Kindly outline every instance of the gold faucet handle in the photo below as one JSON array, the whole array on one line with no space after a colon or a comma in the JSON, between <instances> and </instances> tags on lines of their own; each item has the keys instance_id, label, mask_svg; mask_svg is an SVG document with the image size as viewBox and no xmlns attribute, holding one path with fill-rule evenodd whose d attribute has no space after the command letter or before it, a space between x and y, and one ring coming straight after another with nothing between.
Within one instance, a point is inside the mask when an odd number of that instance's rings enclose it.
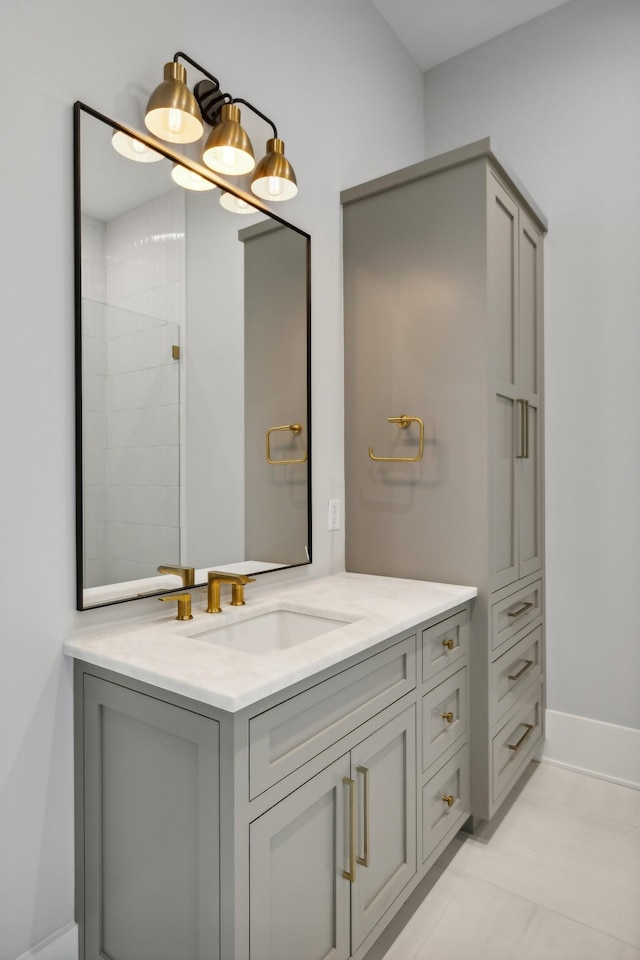
<instances>
[{"instance_id":1,"label":"gold faucet handle","mask_svg":"<svg viewBox=\"0 0 640 960\"><path fill-rule=\"evenodd\" d=\"M184 587L190 587L195 585L195 569L191 567L175 565L160 565L157 569L160 574L170 574L179 576L182 580Z\"/></svg>"},{"instance_id":2,"label":"gold faucet handle","mask_svg":"<svg viewBox=\"0 0 640 960\"><path fill-rule=\"evenodd\" d=\"M233 606L238 606L245 605L244 592L244 586L249 583L255 582L255 578L251 578L247 576L242 575L239 578L242 582L232 584L232 597L230 605Z\"/></svg>"},{"instance_id":3,"label":"gold faucet handle","mask_svg":"<svg viewBox=\"0 0 640 960\"><path fill-rule=\"evenodd\" d=\"M191 611L191 596L188 592L183 594L176 594L169 596L159 597L160 602L168 602L177 601L177 614L175 619L179 621L187 621L193 619Z\"/></svg>"}]
</instances>

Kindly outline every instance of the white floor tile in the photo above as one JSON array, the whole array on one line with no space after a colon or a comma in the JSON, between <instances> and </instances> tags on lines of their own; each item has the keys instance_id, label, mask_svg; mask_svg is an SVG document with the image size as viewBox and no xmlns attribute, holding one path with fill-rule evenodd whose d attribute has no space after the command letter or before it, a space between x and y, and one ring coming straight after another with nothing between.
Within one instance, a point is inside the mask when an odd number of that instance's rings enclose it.
<instances>
[{"instance_id":1,"label":"white floor tile","mask_svg":"<svg viewBox=\"0 0 640 960\"><path fill-rule=\"evenodd\" d=\"M512 955L512 960L592 960L621 960L622 952L626 949L630 950L629 960L638 952L632 947L627 947L618 940L584 925L541 907L537 907L533 917Z\"/></svg>"},{"instance_id":2,"label":"white floor tile","mask_svg":"<svg viewBox=\"0 0 640 960\"><path fill-rule=\"evenodd\" d=\"M640 790L635 790L607 781L541 762L522 790L522 796L549 802L554 796L561 804L640 828Z\"/></svg>"}]
</instances>

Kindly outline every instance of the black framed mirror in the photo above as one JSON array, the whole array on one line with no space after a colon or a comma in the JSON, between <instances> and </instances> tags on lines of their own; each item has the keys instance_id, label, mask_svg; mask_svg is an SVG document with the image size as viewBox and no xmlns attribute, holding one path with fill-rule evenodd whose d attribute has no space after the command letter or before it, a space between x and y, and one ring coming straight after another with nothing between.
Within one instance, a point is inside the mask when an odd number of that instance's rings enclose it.
<instances>
[{"instance_id":1,"label":"black framed mirror","mask_svg":"<svg viewBox=\"0 0 640 960\"><path fill-rule=\"evenodd\" d=\"M158 568L193 567L195 585L205 582L208 568L252 575L311 562L310 333L310 237L245 194L161 143L108 118L84 104L74 104L76 342L77 605L79 610L180 589L183 580L177 572L159 573ZM143 163L117 152L112 141L124 138L126 152L157 154ZM219 202L223 193L245 214L240 217ZM184 178L204 180L205 189L184 189Z\"/></svg>"}]
</instances>

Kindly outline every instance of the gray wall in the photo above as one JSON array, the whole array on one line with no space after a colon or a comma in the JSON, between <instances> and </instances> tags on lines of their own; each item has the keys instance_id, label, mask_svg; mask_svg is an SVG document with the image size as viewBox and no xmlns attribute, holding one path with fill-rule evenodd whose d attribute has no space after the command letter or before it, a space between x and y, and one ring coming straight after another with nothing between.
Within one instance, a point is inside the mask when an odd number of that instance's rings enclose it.
<instances>
[{"instance_id":1,"label":"gray wall","mask_svg":"<svg viewBox=\"0 0 640 960\"><path fill-rule=\"evenodd\" d=\"M224 85L274 116L301 185L299 197L287 204L286 217L313 235L315 453L314 477L315 563L306 575L343 569L343 535L326 531L326 501L342 495L342 377L340 189L419 159L424 155L422 76L384 22L365 0L325 0L313 8L296 0L238 2L149 0L100 2L93 0L4 0L0 7L0 35L6 40L0 75L12 94L4 113L5 133L0 160L3 222L0 293L3 340L0 356L0 491L3 508L0 559L1 636L0 710L0 960L11 960L73 919L71 668L60 653L64 639L72 633L157 609L158 602L142 601L78 615L74 611L74 432L72 168L72 101L79 99L123 121L139 124L146 98L161 78L163 64L182 48L222 79ZM397 141L380 140L381 120L394 113ZM329 154L321 149L331 132L339 148Z\"/></svg>"},{"instance_id":2,"label":"gray wall","mask_svg":"<svg viewBox=\"0 0 640 960\"><path fill-rule=\"evenodd\" d=\"M546 383L548 706L554 710L635 728L640 727L640 656L636 603L640 573L640 445L638 437L640 330L640 274L637 263L640 246L640 125L637 118L640 83L640 4L635 0L576 0L427 72L425 81L427 153L432 154L489 134L547 215L551 227L546 247Z\"/></svg>"}]
</instances>

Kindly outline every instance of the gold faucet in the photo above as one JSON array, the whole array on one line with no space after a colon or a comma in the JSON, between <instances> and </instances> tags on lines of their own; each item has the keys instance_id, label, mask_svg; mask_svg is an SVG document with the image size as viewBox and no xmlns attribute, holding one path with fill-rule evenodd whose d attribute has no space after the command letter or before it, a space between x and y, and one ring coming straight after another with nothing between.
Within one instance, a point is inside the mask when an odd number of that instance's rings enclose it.
<instances>
[{"instance_id":1,"label":"gold faucet","mask_svg":"<svg viewBox=\"0 0 640 960\"><path fill-rule=\"evenodd\" d=\"M181 577L184 587L191 587L195 585L195 569L191 567L172 565L160 565L157 569L160 574L172 574Z\"/></svg>"},{"instance_id":2,"label":"gold faucet","mask_svg":"<svg viewBox=\"0 0 640 960\"><path fill-rule=\"evenodd\" d=\"M249 583L255 582L255 578L251 578L245 575L214 571L208 571L208 580L207 597L208 601L206 611L208 613L222 613L220 603L220 584L229 582L232 586L232 593L231 606L240 606L245 604L244 595L244 586Z\"/></svg>"},{"instance_id":3,"label":"gold faucet","mask_svg":"<svg viewBox=\"0 0 640 960\"><path fill-rule=\"evenodd\" d=\"M181 621L185 621L193 619L191 611L191 596L188 592L183 594L176 594L169 596L158 598L162 602L169 602L173 601L177 602L177 614L175 619Z\"/></svg>"}]
</instances>

